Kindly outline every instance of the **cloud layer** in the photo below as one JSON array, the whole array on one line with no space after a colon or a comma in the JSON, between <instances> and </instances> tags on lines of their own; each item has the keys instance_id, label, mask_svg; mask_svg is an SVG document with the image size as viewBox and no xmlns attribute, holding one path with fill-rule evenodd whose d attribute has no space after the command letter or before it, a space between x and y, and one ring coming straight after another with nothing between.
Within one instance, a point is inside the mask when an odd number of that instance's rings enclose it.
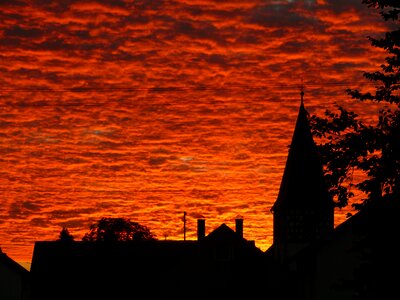
<instances>
[{"instance_id":1,"label":"cloud layer","mask_svg":"<svg viewBox=\"0 0 400 300\"><path fill-rule=\"evenodd\" d=\"M196 219L199 214L206 217L207 233L224 222L233 228L235 215L244 216L244 235L264 250L272 243L272 216L269 210L276 198L298 109L300 84L305 85L305 103L310 113L318 113L338 103L358 110L364 118L372 118L376 107L357 107L343 91L348 88L372 87L362 76L363 71L376 70L383 61L384 54L371 47L366 36L380 36L386 29L377 12L356 1L239 1L162 1L76 1L14 0L0 6L0 194L2 200L0 229L1 247L12 257L20 261L30 261L34 240L56 240L62 227L67 226L76 239L80 239L92 223L104 216L127 217L149 227L160 238L183 239L183 210L188 213L188 238L196 238ZM344 220L346 211L337 211L336 225Z\"/></svg>"}]
</instances>

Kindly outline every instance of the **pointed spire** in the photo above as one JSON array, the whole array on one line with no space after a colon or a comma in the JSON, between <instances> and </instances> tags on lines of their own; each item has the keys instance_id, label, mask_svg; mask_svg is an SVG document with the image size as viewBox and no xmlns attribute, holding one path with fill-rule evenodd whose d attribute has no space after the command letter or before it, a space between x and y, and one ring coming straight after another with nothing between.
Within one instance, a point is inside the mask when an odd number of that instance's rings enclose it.
<instances>
[{"instance_id":1,"label":"pointed spire","mask_svg":"<svg viewBox=\"0 0 400 300\"><path fill-rule=\"evenodd\" d=\"M308 113L304 106L304 92L302 87L300 95L301 97L301 102L293 135L279 192L277 199L274 205L273 210L278 206L285 205L303 206L326 203L327 200L326 189L324 182L322 167L320 163L315 143L312 136L311 129L308 118Z\"/></svg>"},{"instance_id":2,"label":"pointed spire","mask_svg":"<svg viewBox=\"0 0 400 300\"><path fill-rule=\"evenodd\" d=\"M284 261L302 249L312 241L329 239L334 228L334 211L333 202L328 192L317 147L313 139L307 111L304 106L304 91L302 85L300 94L301 98L301 102L293 135L278 195L276 200L271 210L274 215L274 235L275 255L279 260Z\"/></svg>"}]
</instances>

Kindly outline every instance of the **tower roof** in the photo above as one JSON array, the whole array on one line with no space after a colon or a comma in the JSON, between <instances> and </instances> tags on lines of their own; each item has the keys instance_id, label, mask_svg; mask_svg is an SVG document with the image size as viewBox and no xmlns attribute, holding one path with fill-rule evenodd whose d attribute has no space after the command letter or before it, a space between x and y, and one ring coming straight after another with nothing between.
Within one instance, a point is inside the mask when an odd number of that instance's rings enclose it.
<instances>
[{"instance_id":1,"label":"tower roof","mask_svg":"<svg viewBox=\"0 0 400 300\"><path fill-rule=\"evenodd\" d=\"M304 106L303 99L304 92L302 90L301 95L301 102L294 131L282 179L278 196L272 210L274 210L278 207L314 207L332 205L332 201L328 194L326 184L324 179L322 166L320 162L316 146L313 139L308 118L308 113Z\"/></svg>"}]
</instances>

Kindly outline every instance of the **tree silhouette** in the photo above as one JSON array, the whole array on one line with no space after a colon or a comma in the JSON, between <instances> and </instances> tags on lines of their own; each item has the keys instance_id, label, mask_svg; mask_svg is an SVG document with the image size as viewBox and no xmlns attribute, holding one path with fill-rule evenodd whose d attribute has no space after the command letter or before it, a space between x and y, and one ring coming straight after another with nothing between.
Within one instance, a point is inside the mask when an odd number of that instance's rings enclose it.
<instances>
[{"instance_id":1,"label":"tree silhouette","mask_svg":"<svg viewBox=\"0 0 400 300\"><path fill-rule=\"evenodd\" d=\"M380 103L384 107L379 111L376 124L368 125L361 121L354 112L350 112L339 106L337 113L326 111L324 117L312 116L311 121L314 136L321 138L324 142L319 145L325 168L325 176L330 186L330 191L335 198L337 206L344 207L354 195L351 191L352 185L351 178L353 170L360 170L366 175L365 179L353 185L366 194L366 198L360 203L352 205L357 209L362 211L366 217L363 227L366 233L363 239L353 244L353 249L361 259L361 263L354 271L354 280L344 289L351 289L356 299L390 299L396 292L397 282L393 272L400 267L400 262L397 258L395 243L398 232L397 220L400 209L400 108L400 28L399 24L400 4L399 0L362 0L370 8L378 10L389 29L382 38L369 37L372 46L386 50L387 56L379 71L364 73L364 77L376 83L375 92L364 92L354 89L348 89L347 92L352 98L365 104L372 103Z\"/></svg>"},{"instance_id":2,"label":"tree silhouette","mask_svg":"<svg viewBox=\"0 0 400 300\"><path fill-rule=\"evenodd\" d=\"M64 226L60 232L58 241L74 241L74 239L73 235L70 234L68 229L65 227Z\"/></svg>"},{"instance_id":3,"label":"tree silhouette","mask_svg":"<svg viewBox=\"0 0 400 300\"><path fill-rule=\"evenodd\" d=\"M361 121L355 113L338 106L338 112L326 111L324 117L313 115L311 121L314 136L323 141L318 145L325 168L325 176L330 187L330 192L338 207L344 207L354 195L352 191L353 187L365 193L366 197L359 203L354 203L353 206L358 210L373 202L383 203L400 198L400 108L400 29L399 24L400 2L396 0L365 0L361 2L373 9L377 9L390 29L385 34L383 38L368 37L373 47L385 49L387 56L379 71L364 73L364 77L377 84L374 92L362 92L356 89L347 89L347 93L354 99L367 104L372 102L381 103L383 107L379 112L378 120L375 125L368 125ZM366 179L356 183L352 183L352 175L355 170L361 171L366 175Z\"/></svg>"},{"instance_id":4,"label":"tree silhouette","mask_svg":"<svg viewBox=\"0 0 400 300\"><path fill-rule=\"evenodd\" d=\"M103 241L107 242L122 241L134 241L155 240L156 236L145 226L139 224L139 223L130 221L129 219L123 218L110 218L102 217L97 223L90 226L90 231L83 236L82 241Z\"/></svg>"}]
</instances>

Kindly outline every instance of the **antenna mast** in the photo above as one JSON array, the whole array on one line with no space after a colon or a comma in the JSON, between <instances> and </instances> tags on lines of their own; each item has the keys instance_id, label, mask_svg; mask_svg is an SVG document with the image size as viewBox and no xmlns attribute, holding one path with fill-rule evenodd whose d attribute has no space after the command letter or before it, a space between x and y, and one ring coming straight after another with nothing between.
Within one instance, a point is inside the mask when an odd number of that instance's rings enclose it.
<instances>
[{"instance_id":1,"label":"antenna mast","mask_svg":"<svg viewBox=\"0 0 400 300\"><path fill-rule=\"evenodd\" d=\"M303 78L301 78L301 87L300 85L301 93L300 91L301 99L301 103L303 106L303 101L304 91Z\"/></svg>"}]
</instances>

